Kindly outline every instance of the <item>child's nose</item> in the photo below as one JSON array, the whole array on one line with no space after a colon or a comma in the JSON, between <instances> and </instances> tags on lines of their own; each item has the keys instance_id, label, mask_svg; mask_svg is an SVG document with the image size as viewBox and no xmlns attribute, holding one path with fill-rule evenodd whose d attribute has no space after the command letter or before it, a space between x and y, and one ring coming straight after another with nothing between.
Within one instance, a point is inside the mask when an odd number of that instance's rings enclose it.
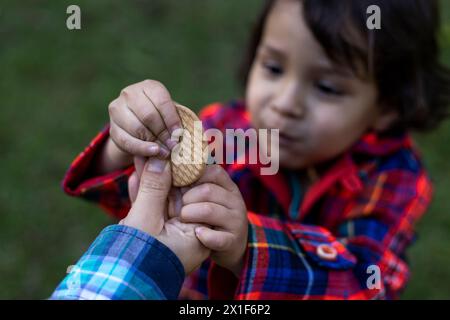
<instances>
[{"instance_id":1,"label":"child's nose","mask_svg":"<svg viewBox=\"0 0 450 320\"><path fill-rule=\"evenodd\" d=\"M298 85L294 85L286 85L283 89L279 91L279 95L275 99L272 104L272 108L277 112L284 116L296 118L300 118L304 116L304 111L303 100L301 97L301 91Z\"/></svg>"}]
</instances>

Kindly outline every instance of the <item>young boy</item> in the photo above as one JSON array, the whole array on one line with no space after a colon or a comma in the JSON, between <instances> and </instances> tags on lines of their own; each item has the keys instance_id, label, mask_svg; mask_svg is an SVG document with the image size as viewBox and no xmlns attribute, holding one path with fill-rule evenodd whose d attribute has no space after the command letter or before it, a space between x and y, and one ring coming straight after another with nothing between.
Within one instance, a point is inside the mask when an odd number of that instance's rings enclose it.
<instances>
[{"instance_id":1,"label":"young boy","mask_svg":"<svg viewBox=\"0 0 450 320\"><path fill-rule=\"evenodd\" d=\"M246 86L246 101L235 101L228 104L212 104L200 113L205 128L280 129L279 152L280 172L272 176L261 176L258 165L228 165L215 169L216 183L199 184L184 194L181 218L184 222L203 223L211 227L197 228L197 238L212 251L211 259L185 282L184 298L281 299L364 299L397 297L407 283L409 273L404 254L413 237L415 224L430 204L432 187L408 131L434 128L446 113L450 89L449 73L439 62L436 34L439 26L437 1L424 0L404 1L374 1L268 0L252 40L244 74ZM74 162L65 179L64 186L68 193L97 202L114 216L121 218L129 211L127 180L133 171L132 156L167 156L173 145L169 140L171 132L180 125L170 94L163 85L155 81L145 81L126 88L110 106L110 124ZM379 5L382 15L382 30L368 30L366 26L368 5ZM235 184L230 183L226 176L231 177Z\"/></svg>"}]
</instances>

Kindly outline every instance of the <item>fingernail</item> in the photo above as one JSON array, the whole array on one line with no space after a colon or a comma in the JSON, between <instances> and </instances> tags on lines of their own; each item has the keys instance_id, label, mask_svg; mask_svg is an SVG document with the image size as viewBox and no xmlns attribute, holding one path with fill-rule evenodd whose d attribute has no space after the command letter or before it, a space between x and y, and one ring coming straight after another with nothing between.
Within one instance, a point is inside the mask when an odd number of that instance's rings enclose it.
<instances>
[{"instance_id":1,"label":"fingernail","mask_svg":"<svg viewBox=\"0 0 450 320\"><path fill-rule=\"evenodd\" d=\"M164 158L168 157L170 155L170 151L166 148L162 146L160 148L160 152L159 154Z\"/></svg>"},{"instance_id":2,"label":"fingernail","mask_svg":"<svg viewBox=\"0 0 450 320\"><path fill-rule=\"evenodd\" d=\"M148 171L156 173L161 173L163 172L167 162L163 160L155 158L151 158L148 162L147 169Z\"/></svg>"},{"instance_id":3,"label":"fingernail","mask_svg":"<svg viewBox=\"0 0 450 320\"><path fill-rule=\"evenodd\" d=\"M202 228L200 227L196 228L195 227L195 231L196 235L200 235L202 232Z\"/></svg>"},{"instance_id":4,"label":"fingernail","mask_svg":"<svg viewBox=\"0 0 450 320\"><path fill-rule=\"evenodd\" d=\"M149 152L153 155L155 155L159 153L159 147L155 145L153 145L148 148Z\"/></svg>"},{"instance_id":5,"label":"fingernail","mask_svg":"<svg viewBox=\"0 0 450 320\"><path fill-rule=\"evenodd\" d=\"M176 131L178 129L179 129L183 128L179 125L175 125L171 128L171 132L173 135L174 131Z\"/></svg>"},{"instance_id":6,"label":"fingernail","mask_svg":"<svg viewBox=\"0 0 450 320\"><path fill-rule=\"evenodd\" d=\"M171 139L170 138L165 141L166 146L168 146L171 151L174 147L175 147L177 143Z\"/></svg>"}]
</instances>

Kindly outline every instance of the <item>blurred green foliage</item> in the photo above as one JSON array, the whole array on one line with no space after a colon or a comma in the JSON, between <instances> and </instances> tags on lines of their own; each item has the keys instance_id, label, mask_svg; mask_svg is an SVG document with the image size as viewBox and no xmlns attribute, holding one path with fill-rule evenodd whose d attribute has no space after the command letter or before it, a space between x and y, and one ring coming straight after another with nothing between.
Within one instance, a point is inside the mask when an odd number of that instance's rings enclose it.
<instances>
[{"instance_id":1,"label":"blurred green foliage","mask_svg":"<svg viewBox=\"0 0 450 320\"><path fill-rule=\"evenodd\" d=\"M66 1L3 0L0 5L0 78L1 108L0 125L1 167L0 202L0 299L47 298L64 276L67 266L75 262L102 228L114 221L94 206L62 194L60 182L69 164L108 119L107 106L125 86L148 78L160 80L167 86L175 100L196 108L214 101L223 101L243 95L235 76L251 26L259 11L262 0L200 0ZM413 276L404 298L450 298L450 200L447 195L450 185L450 162L446 160L450 153L450 127L447 122L432 134L417 137L436 185L436 194L433 206L419 226L419 240L409 252ZM66 27L66 7L77 3L82 9L82 30L70 32ZM450 4L445 0L445 31L442 38L445 49L444 59L450 64Z\"/></svg>"}]
</instances>

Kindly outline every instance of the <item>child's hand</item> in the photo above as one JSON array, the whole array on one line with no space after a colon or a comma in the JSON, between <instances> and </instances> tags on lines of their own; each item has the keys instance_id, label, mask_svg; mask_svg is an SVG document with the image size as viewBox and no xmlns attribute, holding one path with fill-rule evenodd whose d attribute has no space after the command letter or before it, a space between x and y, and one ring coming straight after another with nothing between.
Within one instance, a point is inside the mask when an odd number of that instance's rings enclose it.
<instances>
[{"instance_id":1,"label":"child's hand","mask_svg":"<svg viewBox=\"0 0 450 320\"><path fill-rule=\"evenodd\" d=\"M167 157L170 153L168 149L172 149L176 142L170 140L171 135L174 130L181 127L181 121L168 91L162 83L152 80L145 80L145 81L131 85L122 90L118 98L111 102L109 106L110 124L110 136L115 145L121 150L131 155L137 155L145 157L149 157L157 155Z\"/></svg>"},{"instance_id":2,"label":"child's hand","mask_svg":"<svg viewBox=\"0 0 450 320\"><path fill-rule=\"evenodd\" d=\"M206 224L211 226L211 228L202 226L196 228L196 234L198 238L204 245L212 250L211 257L217 264L232 271L238 277L243 265L243 260L247 245L248 226L247 215L247 210L241 194L238 188L230 178L225 170L218 165L207 166L204 176L189 190L183 196L183 206L181 210L181 220L185 222Z\"/></svg>"}]
</instances>

